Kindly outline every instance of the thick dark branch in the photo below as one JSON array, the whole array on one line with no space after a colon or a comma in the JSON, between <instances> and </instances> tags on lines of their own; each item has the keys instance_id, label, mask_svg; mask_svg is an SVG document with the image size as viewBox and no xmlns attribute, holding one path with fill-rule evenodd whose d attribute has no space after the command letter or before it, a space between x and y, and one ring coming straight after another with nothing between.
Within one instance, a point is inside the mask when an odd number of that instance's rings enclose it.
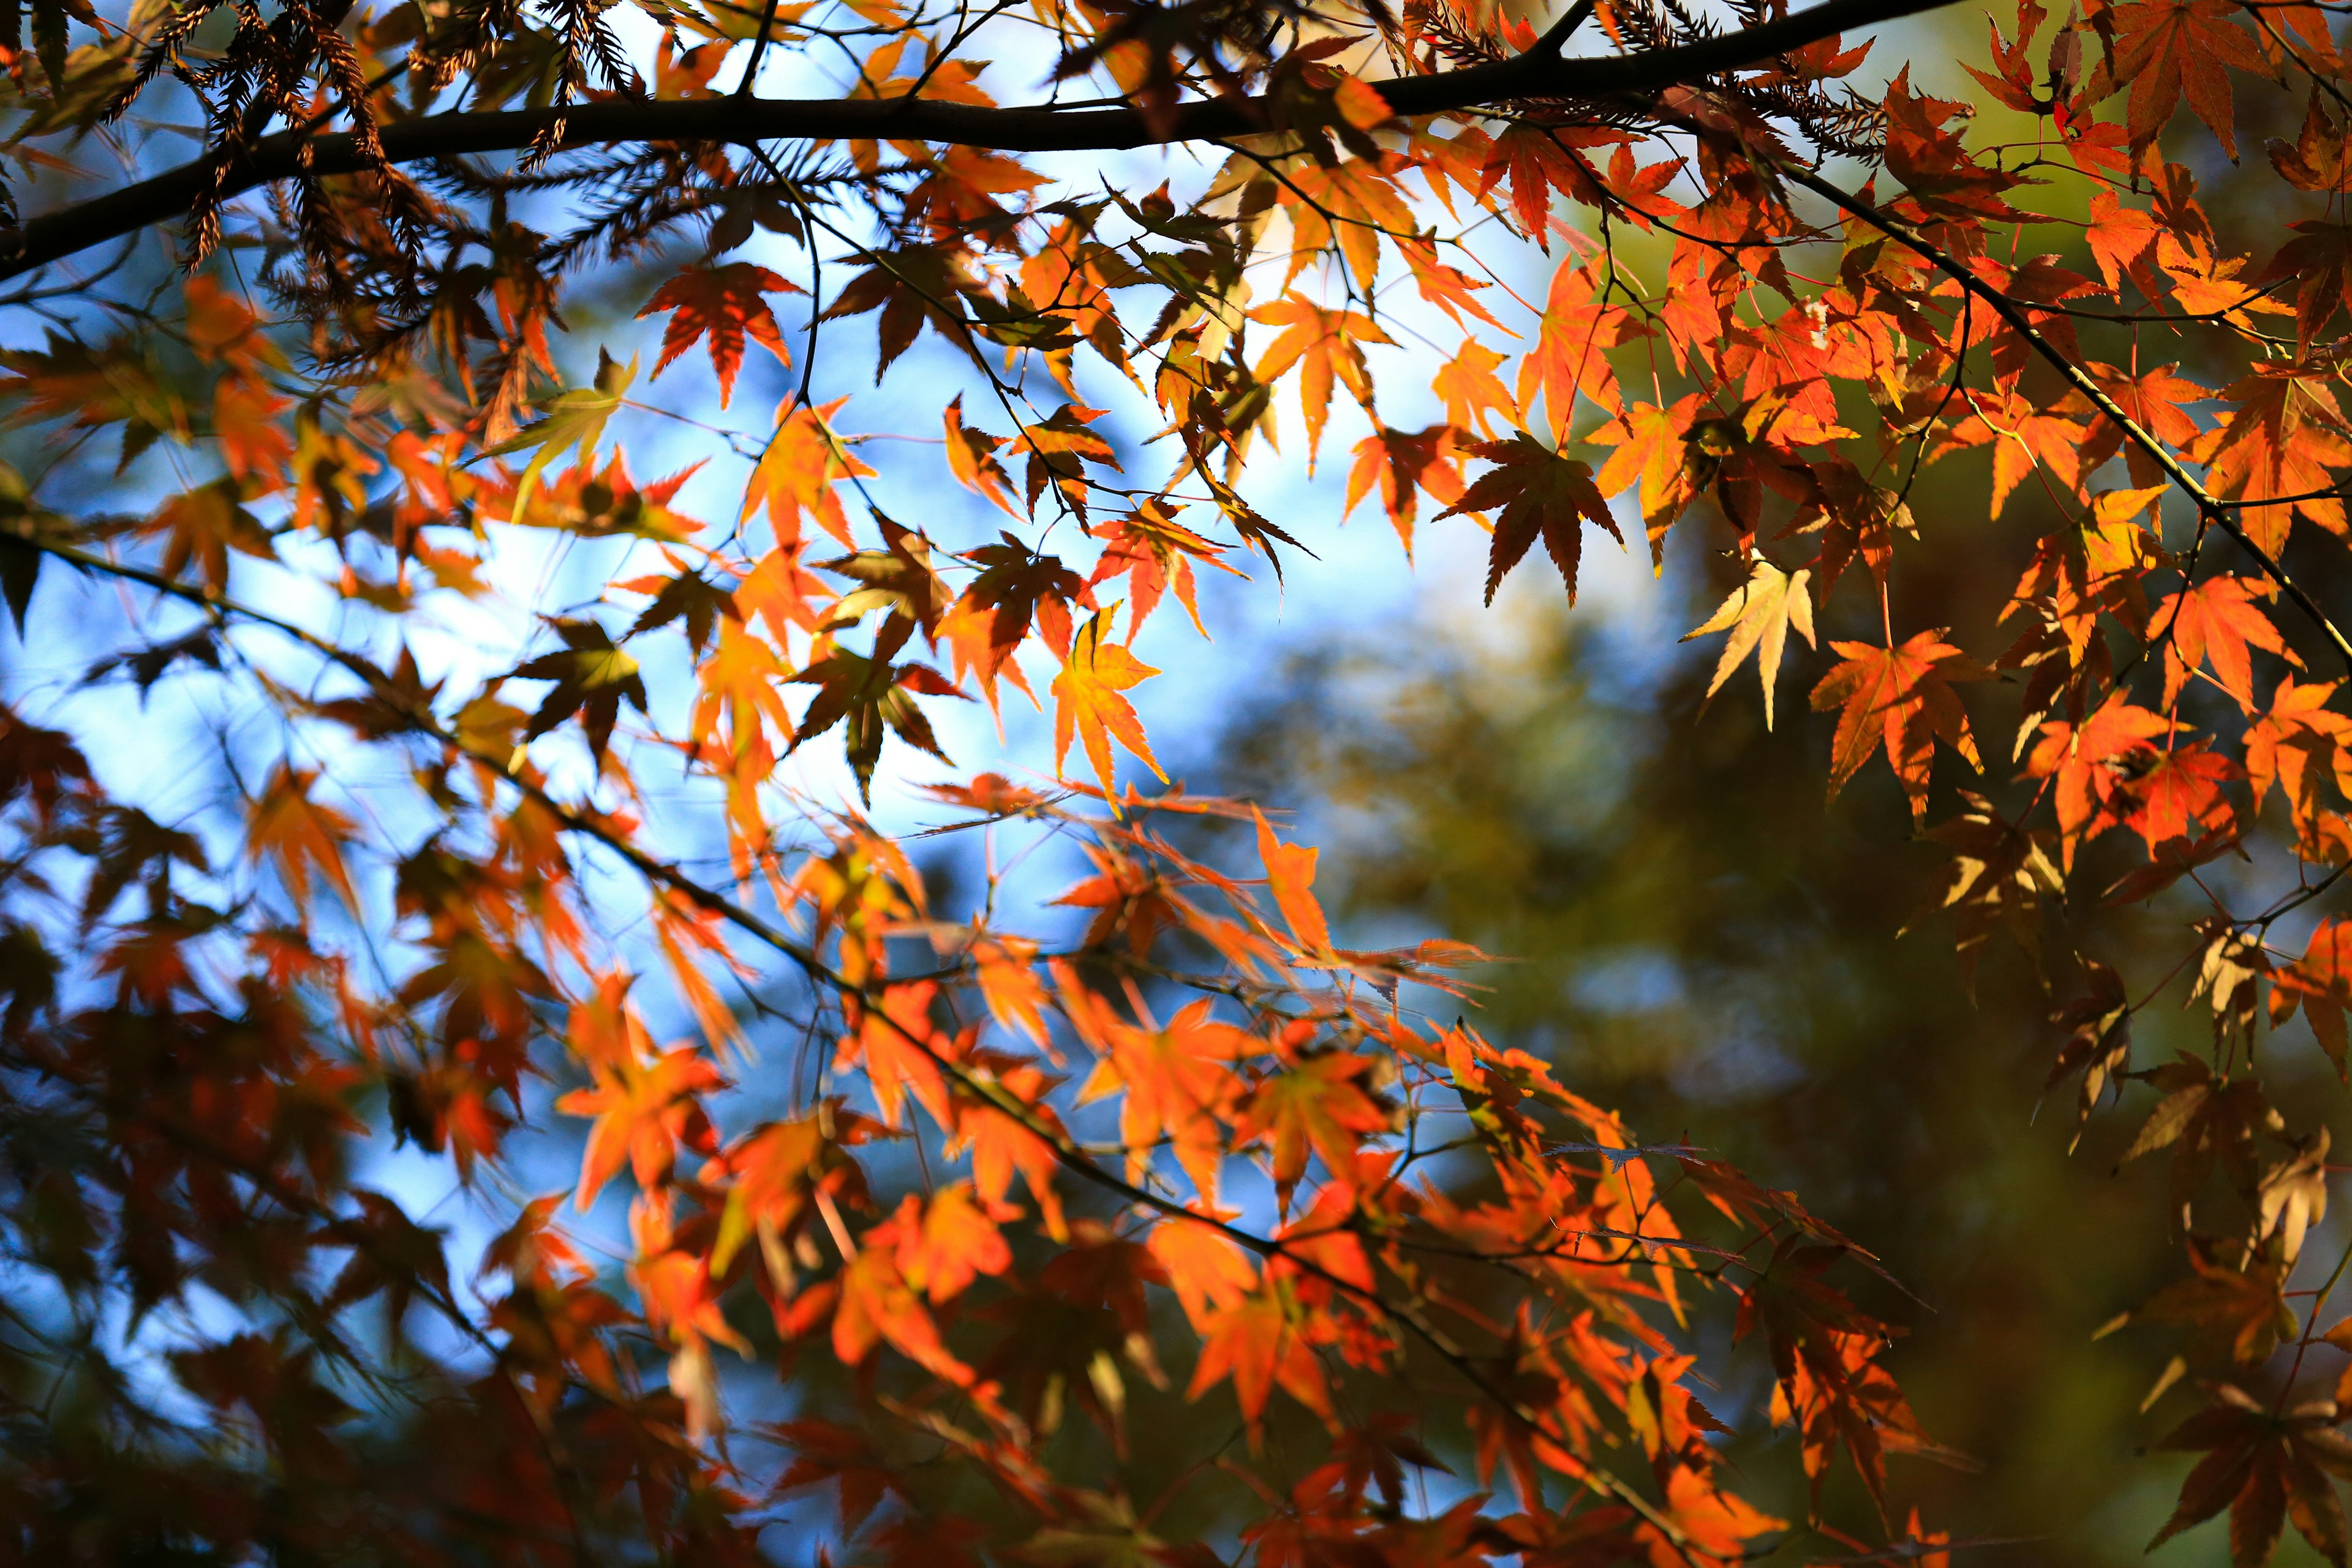
<instances>
[{"instance_id":1,"label":"thick dark branch","mask_svg":"<svg viewBox=\"0 0 2352 1568\"><path fill-rule=\"evenodd\" d=\"M1062 111L1044 107L988 108L929 100L775 100L730 97L677 100L622 100L545 110L447 113L383 125L379 136L386 158L394 163L522 149L555 119L565 121L564 146L658 142L748 143L814 138L900 140L1026 152L1106 150L1236 137L1267 130L1267 102L1261 98L1183 104L1157 126L1136 108ZM1649 93L1757 63L1838 33L1938 8L1952 0L1830 0L1792 15L1721 37L1629 56L1562 58L1544 44L1510 60L1375 84L1399 115L1414 116L1535 98L1592 98ZM26 223L16 252L0 262L2 280L182 215L215 176L206 158ZM299 161L307 141L312 175L352 174L368 166L351 134L286 132L261 141L220 186L222 200L304 171Z\"/></svg>"}]
</instances>

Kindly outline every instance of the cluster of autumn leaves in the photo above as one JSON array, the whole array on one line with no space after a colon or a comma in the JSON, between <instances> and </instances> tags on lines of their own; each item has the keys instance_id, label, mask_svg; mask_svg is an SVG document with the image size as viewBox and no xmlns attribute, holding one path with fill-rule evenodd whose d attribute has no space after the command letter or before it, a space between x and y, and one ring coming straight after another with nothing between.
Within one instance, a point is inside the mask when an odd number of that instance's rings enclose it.
<instances>
[{"instance_id":1,"label":"cluster of autumn leaves","mask_svg":"<svg viewBox=\"0 0 2352 1568\"><path fill-rule=\"evenodd\" d=\"M1022 1506L1016 1545L1113 1526L1156 1551L1122 1491L1079 1485L1048 1453L1067 1400L1125 1451L1130 1380L1167 1388L1167 1290L1196 1342L1186 1399L1227 1385L1255 1446L1278 1392L1328 1427L1334 1457L1246 1532L1286 1552L1627 1550L1663 1562L1730 1557L1780 1526L1729 1492L1682 1352L1654 1319L1739 1279L1740 1331L1766 1343L1817 1488L1842 1448L1880 1489L1885 1452L1925 1445L1879 1357L1887 1331L1820 1276L1859 1250L1801 1207L1695 1151L1667 1150L1664 1183L1617 1120L1565 1089L1540 1059L1400 1014L1387 998L1476 956L1441 942L1388 953L1336 950L1311 888L1314 857L1255 822L1264 893L1183 857L1150 822L1232 807L1173 796L1108 816L991 776L935 793L973 825L1026 821L1084 836L1096 869L1063 898L1094 915L1086 942L1041 967L1034 942L933 921L900 846L851 818L793 871L784 900L815 945L772 932L771 948L830 978L843 1026L824 1090L777 1119L741 1121L726 1108L728 1015L705 1016L720 1043L657 1046L622 972L594 964L585 900L560 834L612 834L612 822L526 794L472 815L492 841L472 854L436 837L394 867L394 900L421 962L395 994L375 994L299 927L239 927L163 883L205 867L200 845L109 800L68 737L13 714L0 736L0 797L44 865L85 856L97 912L143 879L149 906L94 949L104 989L59 1010L73 979L31 922L9 928L7 1048L105 1156L62 1168L19 1228L33 1259L79 1292L115 1279L151 1310L203 1280L258 1314L323 1322L380 1300L407 1366L452 1323L467 1330L441 1398L477 1405L480 1438L535 1427L543 1462L509 1463L499 1488L383 1496L421 1539L466 1509L504 1530L612 1527L576 1490L645 1498L629 1529L674 1552L752 1540L762 1509L731 1489L716 1348L791 1361L819 1345L860 1378L846 1399L813 1399L766 1436L793 1453L782 1493L835 1481L846 1536L894 1491L911 1508L869 1542L898 1562L926 1560L924 1470L895 1427L940 1441ZM499 1159L541 1032L552 1028L587 1081L554 1107L588 1121L576 1206L626 1173L632 1257L614 1280L562 1231L554 1195L530 1204L483 1256L483 1318L453 1289L445 1238L385 1194L349 1184L357 1107L386 1091L393 1131L473 1172ZM208 1515L171 1521L223 1543L326 1540L352 1506L328 1480L361 1465L338 1384L370 1366L340 1335L300 1347L281 1329L173 1351L179 1383L233 1425L249 1420L264 1465ZM1360 1506L1371 1480L1394 1500L1401 1463L1442 1471L1412 1407L1360 1404L1392 1379L1468 1402L1477 1471L1507 1474L1521 1510L1410 1519ZM281 773L254 806L247 844L302 909L357 902L354 821L314 796L316 775ZM1161 1023L1133 982L1180 932L1225 959L1224 976L1170 974L1203 994ZM720 898L694 911L673 896L654 915L689 996ZM442 787L500 803L501 773L452 736L441 749ZM910 1136L935 1148L936 1175L892 1197L875 1160ZM926 933L956 978L892 978L893 934ZM1076 1140L1064 1113L1108 1099L1118 1110L1108 1151ZM53 1458L16 1495L93 1484L87 1455ZM1728 1246L1685 1236L1676 1193L1713 1213ZM1631 1436L1653 1486L1616 1476L1600 1456ZM1433 1179L1441 1156L1477 1159L1484 1180ZM666 1394L643 1393L646 1341L666 1364ZM318 1478L318 1496L275 1497L269 1477ZM244 967L227 997L203 971ZM414 1316L448 1319L402 1345Z\"/></svg>"},{"instance_id":2,"label":"cluster of autumn leaves","mask_svg":"<svg viewBox=\"0 0 2352 1568\"><path fill-rule=\"evenodd\" d=\"M2328 899L2352 857L2352 647L2297 572L2342 542L2352 448L2337 384L2352 124L2329 13L2315 5L2137 0L2053 22L2029 0L1969 67L2000 115L1898 74L1850 92L1868 51L1825 39L1638 100L1522 100L1394 117L1378 81L1496 60L1538 47L1528 26L1452 3L1348 13L1279 61L1247 69L1270 107L1201 191L1063 191L1007 151L918 142L816 142L786 170L757 150L663 146L688 185L628 195L629 166L530 175L603 222L709 222L708 253L656 272L654 368L606 353L584 385L554 380L557 306L578 250L509 214L507 185L447 181L400 222L443 226L393 287L337 295L318 279L406 243L350 216L388 169L305 184L299 231L246 237L311 268L274 284L307 345L226 269L176 289L178 308L69 321L0 353L26 423L200 456L160 502L121 516L39 474L0 470L0 576L27 637L60 613L64 582L111 576L172 628L100 659L146 690L226 672L306 738L251 789L235 862L92 780L105 752L68 718L11 709L0 729L7 865L0 1022L11 1084L80 1151L26 1187L7 1221L20 1250L63 1285L70 1315L125 1299L142 1318L200 1282L239 1305L250 1326L168 1352L180 1387L251 1430L250 1452L189 1436L89 1449L53 1444L8 1492L29 1531L109 1467L150 1478L156 1540L196 1534L226 1554L370 1527L407 1541L495 1523L590 1561L625 1536L679 1557L748 1558L776 1497L834 1485L845 1547L897 1562L1223 1560L1154 1531L1216 1461L1144 1476L1121 1466L1149 1401L1228 1397L1252 1454L1271 1426L1321 1432L1324 1458L1255 1498L1231 1532L1265 1568L1331 1561L1726 1562L1783 1529L1731 1487L1696 1393L1695 1313L1728 1306L1793 1429L1815 1508L1848 1455L1883 1524L1888 1453L1937 1455L1884 1361L1893 1331L1828 1271L1874 1291L1871 1255L1700 1151L1645 1149L1549 1064L1417 1012L1479 955L1442 942L1356 952L1324 917L1311 852L1243 807L1119 786L1120 753L1160 769L1129 693L1160 673L1132 650L1171 594L1195 631L1201 571L1297 570L1313 532L1244 493L1295 407L1312 467L1337 419L1368 432L1352 445L1340 512L1371 501L1412 551L1427 528L1483 529L1489 601L1538 544L1575 595L1586 526L1728 553L1738 584L1692 637L1725 636L1710 695L1751 656L1769 723L1791 632L1829 662L1811 686L1832 797L1884 760L1929 839L1964 976L2008 932L2062 989L2052 1089L2155 1091L2126 1160L2167 1154L2187 1274L2127 1316L2189 1331L2149 1400L2202 1391L2168 1442L2202 1454L2165 1535L2231 1511L2242 1564L2265 1560L2287 1524L2345 1563L2324 1110L2274 1100L2252 1048L2299 1012L2340 1069L2352 1005L2352 922ZM370 1128L415 1142L471 1187L504 1165L534 1085L563 1080L554 1110L585 1128L571 1198L626 1184L626 1260L611 1268L565 1237L564 1194L526 1205L469 1297L439 1234L350 1175ZM866 0L836 28L804 5L642 7L664 27L654 91L701 98L732 51L848 51L854 97L929 97L983 110L978 24ZM984 913L933 910L909 848L866 807L892 747L947 760L932 715L1004 689L1052 706L1055 788L993 774L934 787L926 831L988 841ZM594 605L549 615L538 651L493 680L420 670L410 628L453 596L497 604L497 541L520 529L627 542ZM760 430L730 518L688 515L690 475L633 474L657 377L698 349L723 414L755 346L799 377ZM1074 73L1095 70L1156 116L1255 31L1244 9L1038 5ZM2168 900L2183 920L2182 981L2211 1005L2210 1052L2135 1056L2143 993L2095 960L2095 924L2049 911ZM2293 201L2285 242L2231 234L2201 200L2183 134L2236 152L2231 72L2289 82L2309 98L2294 141L2270 147L2273 207ZM2005 602L1979 606L2004 647L1898 621L1898 557L1921 530L2032 530ZM877 455L830 368L845 327L872 316L877 374L954 365L934 427L945 458ZM1091 870L1056 903L1086 913L1066 942L996 909L998 836L1076 846ZM444 1447L374 1503L350 1396L390 1370L431 1386L394 1425ZM16 57L11 79L65 132L75 68L113 82L155 19ZM408 763L422 840L402 839L337 796L332 756L394 746ZM784 1418L754 1425L788 1458L755 1486L728 1408L736 1357L776 1362L805 1391ZM681 765L709 787L723 871L683 869L646 782ZM865 482L902 463L967 489L994 537L892 517ZM2013 785L1951 790L1996 677L2020 702ZM257 568L312 574L360 618L314 626L252 595ZM1637 53L1695 30L1675 7L1612 0L1591 9L1612 45ZM862 800L814 807L794 787L793 751L836 736ZM556 34L520 27L568 101L588 90L586 10ZM635 946L606 937L586 868L617 868L644 889ZM2229 860L2276 820L2294 881L2250 891ZM698 1038L658 1041L632 976L656 969ZM947 1512L937 1453L1002 1496L986 1521ZM1236 871L1186 834L1232 818L1255 831L1255 863ZM1112 1445L1110 1468L1073 1466L1055 1434L1078 1410ZM1510 1500L1403 1507L1407 1468ZM805 295L784 267L729 256L759 229L812 258ZM1096 378L1164 424L1156 447L1087 400ZM754 1054L771 1021L817 1043L801 1072ZM675 702L640 654L667 639L691 684ZM1399 369L1443 418L1388 424ZM431 57L517 91L494 49ZM1835 183L1807 147L1866 156L1869 184ZM419 34L374 16L360 36L387 59ZM400 955L373 972L353 929L396 932ZM381 1355L338 1326L381 1301ZM1980 453L1986 512L1945 476Z\"/></svg>"}]
</instances>

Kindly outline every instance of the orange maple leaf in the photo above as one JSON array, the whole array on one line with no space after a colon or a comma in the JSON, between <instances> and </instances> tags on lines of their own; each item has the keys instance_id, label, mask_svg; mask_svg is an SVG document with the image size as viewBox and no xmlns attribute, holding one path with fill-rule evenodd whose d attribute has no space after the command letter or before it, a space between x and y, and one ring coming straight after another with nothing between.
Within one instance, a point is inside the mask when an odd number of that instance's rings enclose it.
<instances>
[{"instance_id":1,"label":"orange maple leaf","mask_svg":"<svg viewBox=\"0 0 2352 1568\"><path fill-rule=\"evenodd\" d=\"M1832 647L1843 658L1814 689L1811 700L1815 710L1841 710L1832 746L1829 795L1832 797L1882 746L1909 800L1916 819L1924 819L1935 742L1939 739L1980 772L1982 764L1964 710L1951 687L1954 682L1986 679L1989 674L1956 647L1942 641L1943 627L1917 634L1899 647L1882 648L1864 643L1836 642Z\"/></svg>"},{"instance_id":2,"label":"orange maple leaf","mask_svg":"<svg viewBox=\"0 0 2352 1568\"><path fill-rule=\"evenodd\" d=\"M1141 1179L1150 1163L1153 1148L1164 1138L1204 1199L1214 1200L1223 1148L1223 1121L1243 1089L1232 1066L1264 1045L1243 1029L1216 1021L1205 997L1183 1007L1165 1028L1139 1027L1118 1019L1108 1005L1081 984L1064 984L1064 1006L1081 1037L1101 1057L1079 1091L1080 1105L1122 1094L1120 1133L1131 1178Z\"/></svg>"},{"instance_id":3,"label":"orange maple leaf","mask_svg":"<svg viewBox=\"0 0 2352 1568\"><path fill-rule=\"evenodd\" d=\"M1069 656L1050 688L1055 699L1055 771L1062 775L1073 736L1080 740L1108 797L1114 787L1114 764L1109 742L1113 737L1166 781L1132 705L1119 693L1160 672L1137 659L1123 647L1106 641L1108 612L1098 612L1076 633Z\"/></svg>"},{"instance_id":4,"label":"orange maple leaf","mask_svg":"<svg viewBox=\"0 0 2352 1568\"><path fill-rule=\"evenodd\" d=\"M2185 89L2191 107L2235 161L2232 96L2225 67L2272 75L2253 38L2233 21L2240 8L2227 0L2154 0L2116 7L2111 13L2116 35L2114 77L2130 86L2126 121L2135 152L2154 142L2171 117Z\"/></svg>"},{"instance_id":5,"label":"orange maple leaf","mask_svg":"<svg viewBox=\"0 0 2352 1568\"><path fill-rule=\"evenodd\" d=\"M2269 1012L2273 1026L2286 1022L2300 1005L2323 1047L2342 1073L2347 1064L2347 1010L2352 1008L2352 921L2340 917L2326 920L2314 932L2302 957L2293 964L2274 971Z\"/></svg>"},{"instance_id":6,"label":"orange maple leaf","mask_svg":"<svg viewBox=\"0 0 2352 1568\"><path fill-rule=\"evenodd\" d=\"M2070 869L2078 845L2121 823L2124 813L2116 807L2125 772L2116 760L2151 751L2147 742L2172 730L2171 721L2130 703L2122 692L2116 692L2079 726L2062 721L2046 721L2027 763L2027 773L2032 777L2055 777L2055 807L2062 836L2063 864Z\"/></svg>"},{"instance_id":7,"label":"orange maple leaf","mask_svg":"<svg viewBox=\"0 0 2352 1568\"><path fill-rule=\"evenodd\" d=\"M710 1152L716 1141L696 1096L726 1081L709 1059L696 1047L684 1047L666 1053L651 1064L642 1065L625 1058L597 1071L593 1087L570 1092L557 1100L557 1109L568 1114L595 1118L583 1154L576 1205L585 1212L602 1187L626 1163L641 1189L650 1191L667 1178L681 1142Z\"/></svg>"},{"instance_id":8,"label":"orange maple leaf","mask_svg":"<svg viewBox=\"0 0 2352 1568\"><path fill-rule=\"evenodd\" d=\"M246 851L250 859L272 858L288 891L298 904L308 903L312 870L323 875L350 910L360 908L341 848L354 837L355 824L341 813L310 798L310 790L320 775L316 770L295 770L281 763L248 815Z\"/></svg>"},{"instance_id":9,"label":"orange maple leaf","mask_svg":"<svg viewBox=\"0 0 2352 1568\"><path fill-rule=\"evenodd\" d=\"M1294 1329L1279 1289L1270 1287L1254 1293L1237 1305L1217 1312L1207 1327L1187 1398L1195 1398L1230 1376L1244 1418L1255 1431L1276 1384L1318 1415L1329 1415L1330 1405L1320 1365L1309 1346Z\"/></svg>"},{"instance_id":10,"label":"orange maple leaf","mask_svg":"<svg viewBox=\"0 0 2352 1568\"><path fill-rule=\"evenodd\" d=\"M1268 1133L1272 1135L1272 1169L1280 1206L1286 1214L1292 1194L1305 1173L1309 1149L1321 1156L1327 1168L1336 1175L1352 1175L1363 1137L1389 1130L1390 1113L1358 1085L1372 1065L1371 1058L1341 1051L1304 1058L1262 1081L1248 1099L1235 1125L1236 1142Z\"/></svg>"},{"instance_id":11,"label":"orange maple leaf","mask_svg":"<svg viewBox=\"0 0 2352 1568\"><path fill-rule=\"evenodd\" d=\"M866 1007L854 1033L842 1037L836 1058L837 1068L863 1066L887 1127L898 1128L905 1098L910 1092L941 1127L953 1125L946 1085L934 1054L945 1048L929 1017L940 988L932 981L889 986L879 1009Z\"/></svg>"},{"instance_id":12,"label":"orange maple leaf","mask_svg":"<svg viewBox=\"0 0 2352 1568\"><path fill-rule=\"evenodd\" d=\"M790 398L779 411L778 426L760 458L746 489L740 518L748 520L765 504L779 549L789 551L800 542L802 518L811 516L846 548L856 549L856 542L833 485L841 479L872 477L876 470L851 456L830 423L847 399L844 397L820 405L793 405Z\"/></svg>"},{"instance_id":13,"label":"orange maple leaf","mask_svg":"<svg viewBox=\"0 0 2352 1568\"><path fill-rule=\"evenodd\" d=\"M918 1194L907 1194L887 1229L896 1241L898 1268L910 1287L924 1291L933 1303L947 1301L965 1289L979 1275L1002 1275L1011 1265L1012 1254L996 1223L975 1196L971 1184L957 1183L940 1188L927 1204ZM866 1246L882 1246L886 1237L882 1227L867 1236Z\"/></svg>"},{"instance_id":14,"label":"orange maple leaf","mask_svg":"<svg viewBox=\"0 0 2352 1568\"><path fill-rule=\"evenodd\" d=\"M1578 394L1613 416L1623 406L1618 382L1606 351L1631 338L1645 335L1645 330L1630 321L1624 307L1609 304L1610 279L1604 259L1580 266L1572 258L1563 261L1552 279L1537 344L1521 357L1516 398L1521 409L1531 412L1538 395L1542 396L1554 435L1566 440Z\"/></svg>"},{"instance_id":15,"label":"orange maple leaf","mask_svg":"<svg viewBox=\"0 0 2352 1568\"><path fill-rule=\"evenodd\" d=\"M1234 1307L1257 1286L1258 1275L1248 1256L1241 1247L1208 1225L1171 1218L1155 1226L1147 1238L1148 1247L1168 1273L1169 1282L1195 1329L1203 1329L1215 1312ZM1212 1217L1229 1218L1236 1216L1219 1212Z\"/></svg>"},{"instance_id":16,"label":"orange maple leaf","mask_svg":"<svg viewBox=\"0 0 2352 1568\"><path fill-rule=\"evenodd\" d=\"M1276 902L1298 943L1310 954L1328 953L1331 946L1328 922L1312 891L1318 851L1310 847L1283 844L1276 839L1262 811L1255 812L1257 846Z\"/></svg>"},{"instance_id":17,"label":"orange maple leaf","mask_svg":"<svg viewBox=\"0 0 2352 1568\"><path fill-rule=\"evenodd\" d=\"M1368 409L1372 400L1371 376L1362 350L1365 343L1387 344L1391 341L1369 317L1349 310L1329 309L1294 293L1251 312L1251 321L1284 328L1253 372L1259 382L1270 384L1296 365L1301 367L1299 394L1309 440L1310 473L1326 423L1336 378Z\"/></svg>"}]
</instances>

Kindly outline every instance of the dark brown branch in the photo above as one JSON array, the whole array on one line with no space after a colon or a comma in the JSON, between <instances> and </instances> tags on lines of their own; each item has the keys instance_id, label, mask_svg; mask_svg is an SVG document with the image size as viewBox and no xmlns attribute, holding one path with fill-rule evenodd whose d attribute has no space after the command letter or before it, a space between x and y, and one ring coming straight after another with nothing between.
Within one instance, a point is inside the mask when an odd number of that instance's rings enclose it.
<instances>
[{"instance_id":1,"label":"dark brown branch","mask_svg":"<svg viewBox=\"0 0 2352 1568\"><path fill-rule=\"evenodd\" d=\"M919 99L776 100L729 97L676 100L617 100L553 109L448 113L382 125L378 133L385 161L394 163L520 149L559 118L564 124L563 147L646 142L696 142L742 144L814 138L900 140L1026 152L1107 150L1231 138L1268 130L1268 100L1258 98L1187 103L1157 126L1139 109L992 108ZM1628 56L1561 58L1545 44L1508 60L1375 84L1398 114L1414 116L1529 99L1641 95L1766 60L1835 34L1939 8L1952 0L1827 0L1792 15L1720 37ZM184 214L216 175L208 157L26 223L0 269L3 280ZM267 137L219 184L221 201L297 173L306 142L311 175L350 174L373 166L349 132L320 134L297 131Z\"/></svg>"}]
</instances>

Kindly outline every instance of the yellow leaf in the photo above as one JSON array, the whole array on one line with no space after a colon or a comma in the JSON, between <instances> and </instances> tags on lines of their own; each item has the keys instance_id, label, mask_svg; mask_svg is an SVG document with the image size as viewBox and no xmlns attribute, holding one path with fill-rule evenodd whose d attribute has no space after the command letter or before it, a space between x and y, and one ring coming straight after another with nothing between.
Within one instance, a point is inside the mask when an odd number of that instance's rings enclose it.
<instances>
[{"instance_id":1,"label":"yellow leaf","mask_svg":"<svg viewBox=\"0 0 2352 1568\"><path fill-rule=\"evenodd\" d=\"M1809 645L1817 647L1807 585L1811 572L1801 569L1790 575L1759 556L1754 563L1748 582L1727 597L1708 620L1683 637L1682 641L1725 630L1731 631L1706 694L1709 700L1752 649L1757 652L1768 731L1773 726L1775 684L1788 631L1793 627Z\"/></svg>"}]
</instances>

